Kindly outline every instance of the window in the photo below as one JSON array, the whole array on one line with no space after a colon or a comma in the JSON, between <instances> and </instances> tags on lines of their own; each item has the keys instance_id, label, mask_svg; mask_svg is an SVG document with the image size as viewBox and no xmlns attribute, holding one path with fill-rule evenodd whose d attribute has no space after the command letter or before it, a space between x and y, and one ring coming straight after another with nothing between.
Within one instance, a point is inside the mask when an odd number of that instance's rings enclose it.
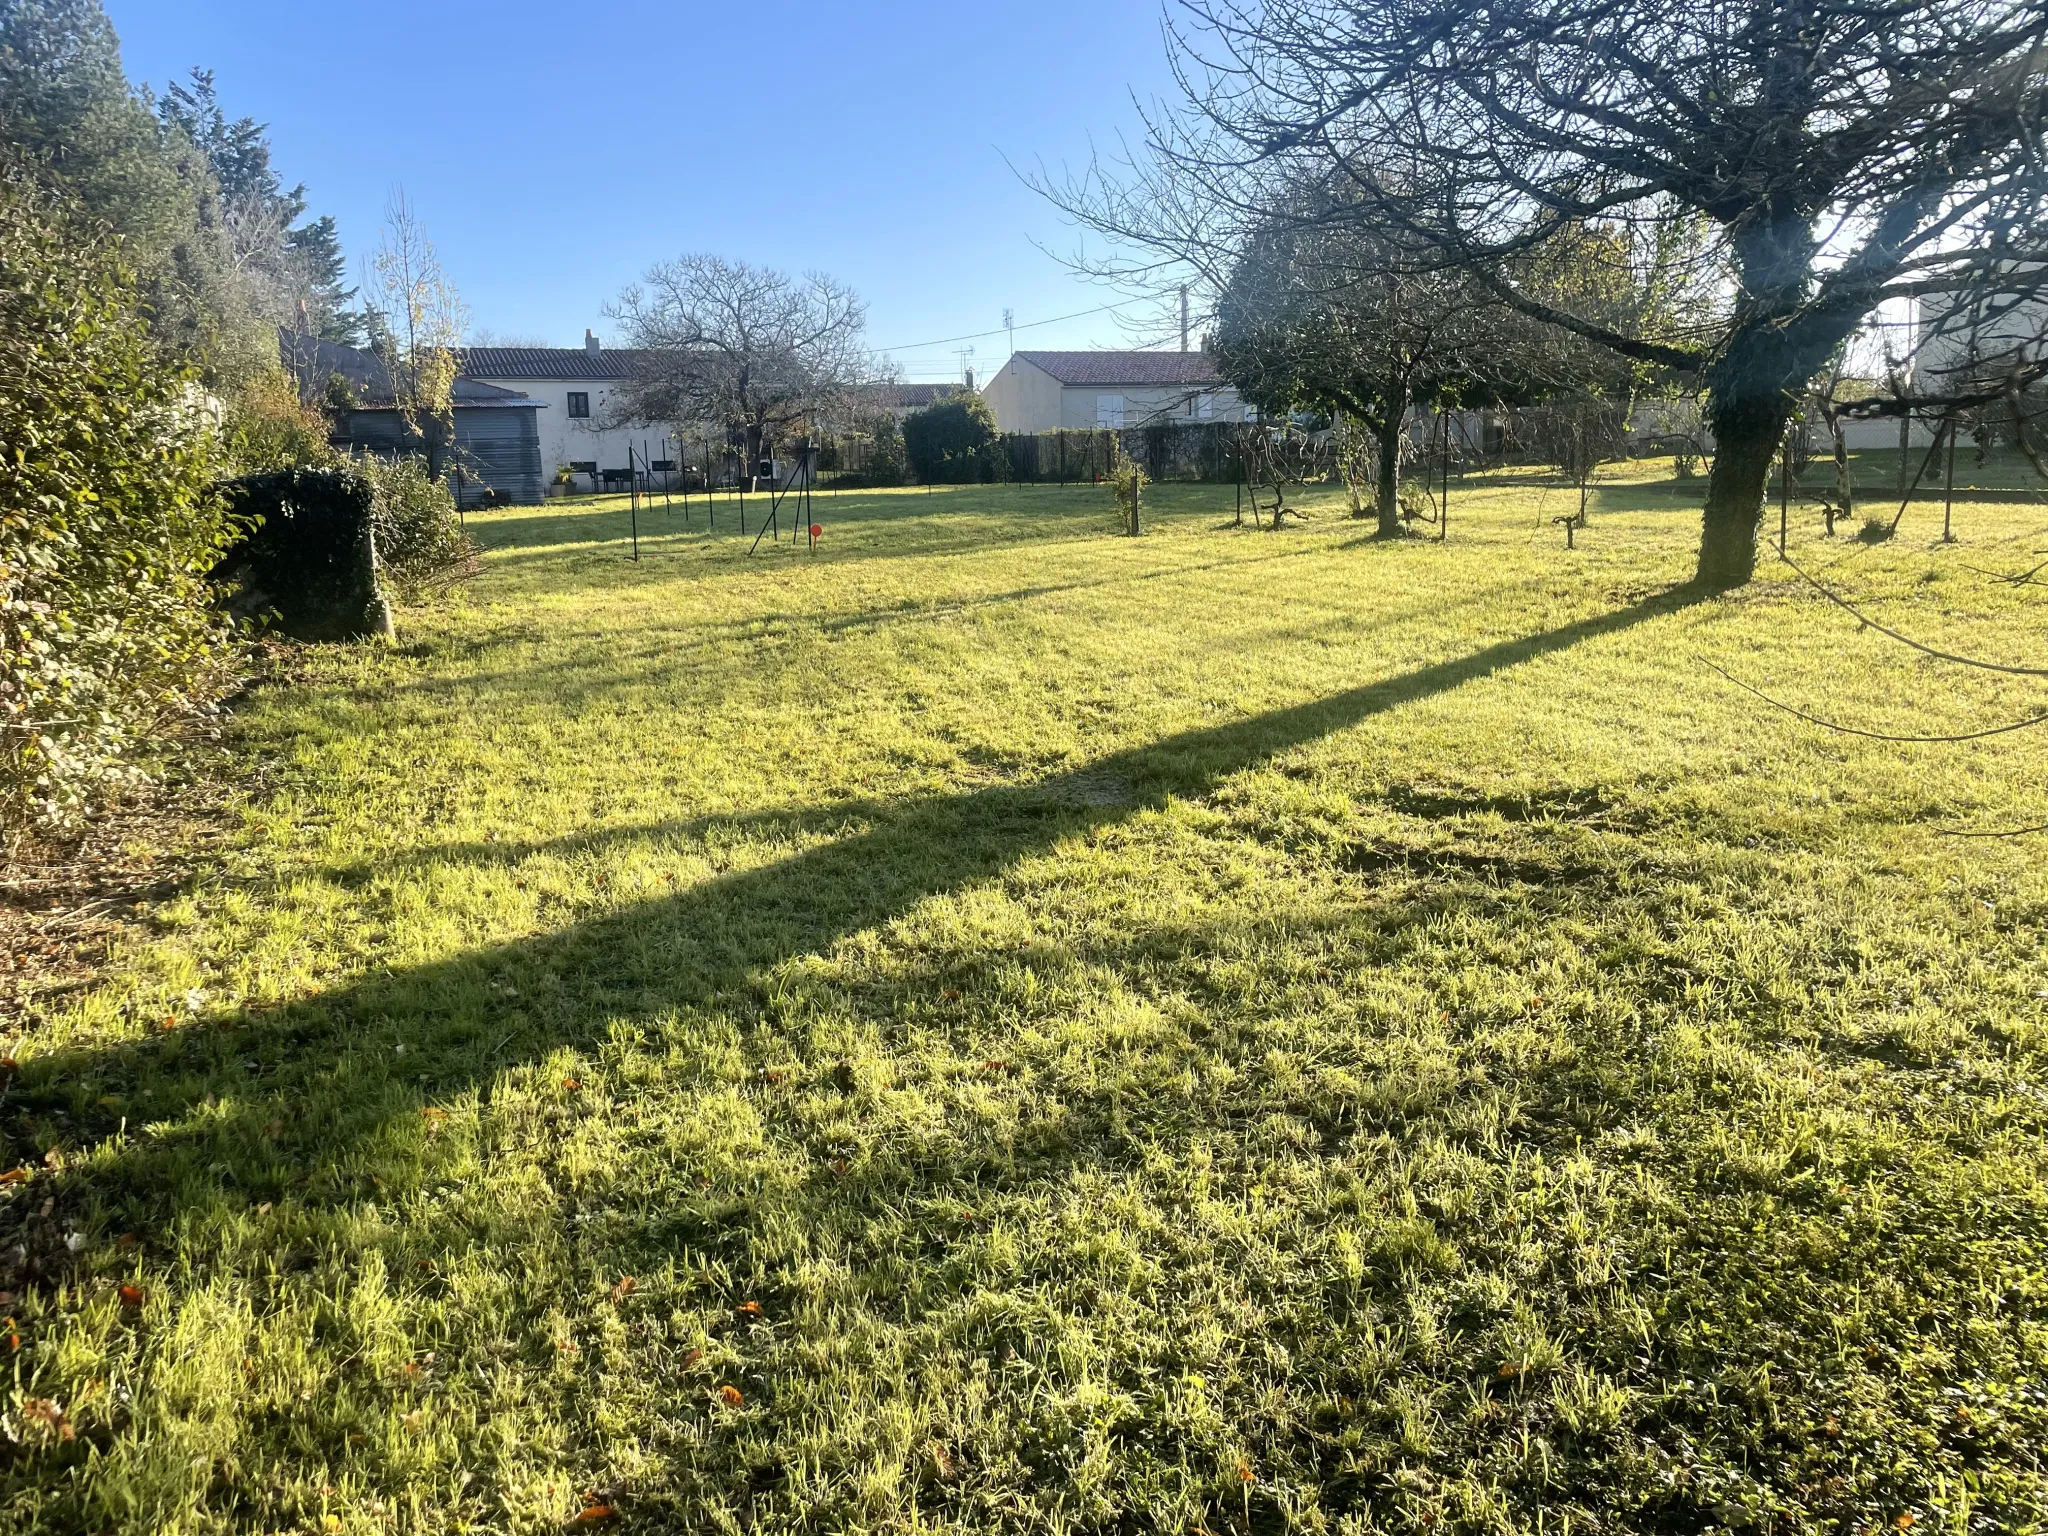
<instances>
[{"instance_id":1,"label":"window","mask_svg":"<svg viewBox=\"0 0 2048 1536\"><path fill-rule=\"evenodd\" d=\"M1096 424L1098 428L1113 428L1120 429L1124 426L1125 398L1119 395L1097 395L1097 407Z\"/></svg>"},{"instance_id":2,"label":"window","mask_svg":"<svg viewBox=\"0 0 2048 1536\"><path fill-rule=\"evenodd\" d=\"M1199 396L1197 404L1197 414L1200 420L1209 420L1213 418L1214 412L1214 396L1208 393L1204 393Z\"/></svg>"},{"instance_id":3,"label":"window","mask_svg":"<svg viewBox=\"0 0 2048 1536\"><path fill-rule=\"evenodd\" d=\"M569 392L567 396L567 415L573 419L588 419L590 415L589 393L585 392Z\"/></svg>"}]
</instances>

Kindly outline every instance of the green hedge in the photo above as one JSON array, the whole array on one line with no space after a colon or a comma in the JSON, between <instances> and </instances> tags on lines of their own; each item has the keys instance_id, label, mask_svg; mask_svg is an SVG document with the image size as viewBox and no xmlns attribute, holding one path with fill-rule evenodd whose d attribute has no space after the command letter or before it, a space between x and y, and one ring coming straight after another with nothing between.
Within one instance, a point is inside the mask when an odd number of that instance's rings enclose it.
<instances>
[{"instance_id":1,"label":"green hedge","mask_svg":"<svg viewBox=\"0 0 2048 1536\"><path fill-rule=\"evenodd\" d=\"M235 533L232 519L210 489L215 438L210 400L152 344L131 277L111 246L23 172L0 170L0 468L0 834L12 839L26 826L70 823L82 816L97 792L135 774L138 743L204 703L228 679L233 655L227 627L212 604L206 574Z\"/></svg>"},{"instance_id":2,"label":"green hedge","mask_svg":"<svg viewBox=\"0 0 2048 1536\"><path fill-rule=\"evenodd\" d=\"M378 577L374 532L377 496L371 479L351 468L285 469L241 478L225 483L222 497L248 530L213 573L231 613L301 640L336 641L392 635L392 620Z\"/></svg>"}]
</instances>

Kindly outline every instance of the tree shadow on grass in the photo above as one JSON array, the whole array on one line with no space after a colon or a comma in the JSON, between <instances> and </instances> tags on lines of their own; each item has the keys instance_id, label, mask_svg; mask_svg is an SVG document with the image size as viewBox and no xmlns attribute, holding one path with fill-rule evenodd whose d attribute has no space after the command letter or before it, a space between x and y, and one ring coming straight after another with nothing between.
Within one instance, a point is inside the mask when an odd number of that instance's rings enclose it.
<instances>
[{"instance_id":1,"label":"tree shadow on grass","mask_svg":"<svg viewBox=\"0 0 2048 1536\"><path fill-rule=\"evenodd\" d=\"M1692 598L1683 590L1297 706L1160 740L1039 781L915 801L864 806L866 829L763 867L731 873L676 895L641 901L552 933L357 982L263 1016L237 1015L103 1048L57 1051L26 1063L8 1094L1 1123L14 1162L38 1161L53 1144L98 1150L34 1187L47 1206L14 1200L0 1247L13 1255L0 1284L36 1284L66 1271L70 1230L159 1232L201 1207L222 1214L267 1200L356 1198L360 1154L388 1121L418 1116L422 1101L483 1089L505 1067L598 1042L621 1021L740 1004L766 970L902 915L922 900L992 878L1063 839L1122 821L1144 808L1206 793L1227 775L1385 712L1677 611ZM661 834L642 828L574 839L579 850Z\"/></svg>"}]
</instances>

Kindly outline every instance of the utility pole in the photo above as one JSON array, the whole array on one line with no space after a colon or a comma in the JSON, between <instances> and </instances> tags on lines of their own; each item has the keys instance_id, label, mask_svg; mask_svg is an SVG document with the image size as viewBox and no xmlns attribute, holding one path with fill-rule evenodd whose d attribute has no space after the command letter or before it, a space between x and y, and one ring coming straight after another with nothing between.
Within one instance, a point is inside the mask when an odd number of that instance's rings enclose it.
<instances>
[{"instance_id":1,"label":"utility pole","mask_svg":"<svg viewBox=\"0 0 2048 1536\"><path fill-rule=\"evenodd\" d=\"M1003 311L1003 324L1007 337L1007 346L1009 354L1014 356L1014 310L1007 307Z\"/></svg>"},{"instance_id":2,"label":"utility pole","mask_svg":"<svg viewBox=\"0 0 2048 1536\"><path fill-rule=\"evenodd\" d=\"M1189 351L1189 307L1188 288L1186 284L1182 284L1179 289L1180 317L1180 351L1184 354Z\"/></svg>"}]
</instances>

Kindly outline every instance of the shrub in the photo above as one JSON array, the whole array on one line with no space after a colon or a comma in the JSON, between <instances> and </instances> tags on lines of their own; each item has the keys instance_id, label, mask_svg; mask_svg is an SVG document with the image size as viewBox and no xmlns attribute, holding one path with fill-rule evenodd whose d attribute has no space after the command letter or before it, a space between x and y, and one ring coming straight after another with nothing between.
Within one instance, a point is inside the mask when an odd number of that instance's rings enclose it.
<instances>
[{"instance_id":1,"label":"shrub","mask_svg":"<svg viewBox=\"0 0 2048 1536\"><path fill-rule=\"evenodd\" d=\"M227 407L223 424L225 458L241 474L334 464L336 456L330 445L330 428L324 413L302 400L295 381L281 369L268 369L255 374L236 390Z\"/></svg>"},{"instance_id":2,"label":"shrub","mask_svg":"<svg viewBox=\"0 0 2048 1536\"><path fill-rule=\"evenodd\" d=\"M902 424L902 436L909 464L920 480L930 483L977 481L985 478L989 470L987 450L998 436L996 421L987 402L978 394L964 393L945 398L909 415Z\"/></svg>"},{"instance_id":3,"label":"shrub","mask_svg":"<svg viewBox=\"0 0 2048 1536\"><path fill-rule=\"evenodd\" d=\"M241 477L223 486L223 496L248 530L212 573L229 610L243 620L273 626L294 638L323 641L389 636L393 627L379 582L373 535L375 491L367 476L338 467L322 469L289 469Z\"/></svg>"},{"instance_id":4,"label":"shrub","mask_svg":"<svg viewBox=\"0 0 2048 1536\"><path fill-rule=\"evenodd\" d=\"M416 601L431 592L468 577L475 570L475 547L462 530L453 497L444 481L432 478L425 461L417 456L388 459L364 455L356 460L356 467L372 486L375 543L380 570L392 589L407 601Z\"/></svg>"},{"instance_id":5,"label":"shrub","mask_svg":"<svg viewBox=\"0 0 2048 1536\"><path fill-rule=\"evenodd\" d=\"M211 404L190 378L164 360L152 342L131 275L104 239L82 228L71 210L19 173L0 170L0 443L0 823L11 836L29 825L75 822L99 788L139 773L132 760L138 742L206 701L227 679L232 659L228 628L214 609L205 575L234 534L233 521L210 489L217 444Z\"/></svg>"},{"instance_id":6,"label":"shrub","mask_svg":"<svg viewBox=\"0 0 2048 1536\"><path fill-rule=\"evenodd\" d=\"M900 485L906 479L910 468L903 432L892 414L881 418L875 424L861 472L866 484L878 487Z\"/></svg>"}]
</instances>

